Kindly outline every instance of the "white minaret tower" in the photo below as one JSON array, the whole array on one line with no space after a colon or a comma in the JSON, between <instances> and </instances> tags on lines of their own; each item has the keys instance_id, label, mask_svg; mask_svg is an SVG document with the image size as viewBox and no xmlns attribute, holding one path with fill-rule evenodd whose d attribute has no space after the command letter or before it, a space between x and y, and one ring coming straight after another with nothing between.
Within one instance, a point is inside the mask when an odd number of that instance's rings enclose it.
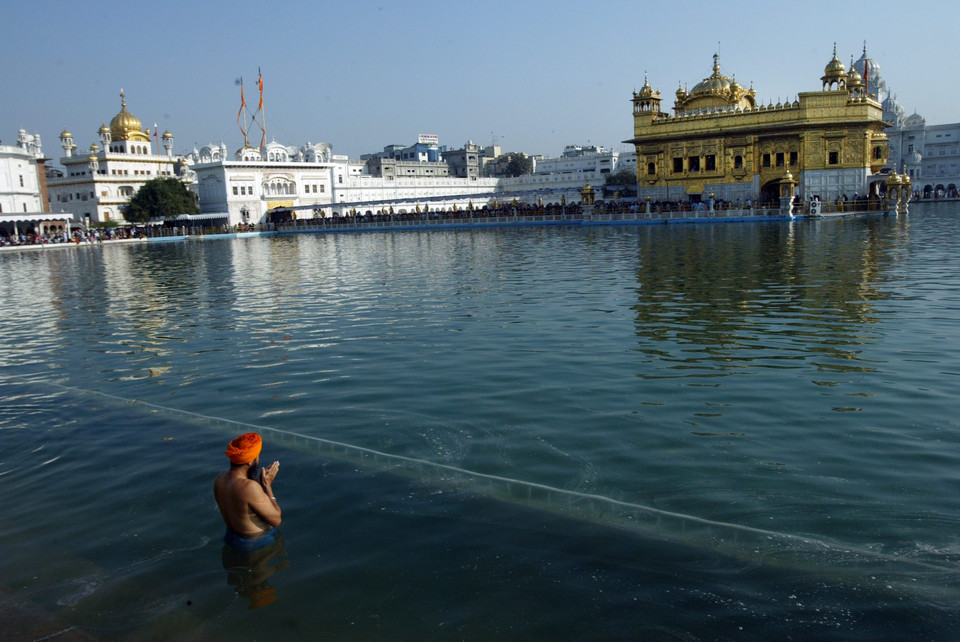
<instances>
[{"instance_id":1,"label":"white minaret tower","mask_svg":"<svg viewBox=\"0 0 960 642\"><path fill-rule=\"evenodd\" d=\"M65 128L60 135L61 146L63 149L65 157L71 157L76 146L73 140L72 134Z\"/></svg>"},{"instance_id":2,"label":"white minaret tower","mask_svg":"<svg viewBox=\"0 0 960 642\"><path fill-rule=\"evenodd\" d=\"M90 147L90 154L88 158L88 166L91 176L95 176L98 173L99 167L98 157L99 147L95 142Z\"/></svg>"},{"instance_id":3,"label":"white minaret tower","mask_svg":"<svg viewBox=\"0 0 960 642\"><path fill-rule=\"evenodd\" d=\"M167 158L172 158L173 138L172 134L168 131L165 131L162 136L162 144L166 152Z\"/></svg>"},{"instance_id":4,"label":"white minaret tower","mask_svg":"<svg viewBox=\"0 0 960 642\"><path fill-rule=\"evenodd\" d=\"M109 150L109 146L112 141L112 138L110 128L103 123L99 130L99 136L100 142L104 151Z\"/></svg>"}]
</instances>

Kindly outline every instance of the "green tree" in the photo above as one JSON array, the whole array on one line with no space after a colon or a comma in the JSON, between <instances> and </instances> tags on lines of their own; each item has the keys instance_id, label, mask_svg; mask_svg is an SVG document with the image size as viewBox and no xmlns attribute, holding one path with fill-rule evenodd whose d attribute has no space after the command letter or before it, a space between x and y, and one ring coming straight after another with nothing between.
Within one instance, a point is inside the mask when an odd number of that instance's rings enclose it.
<instances>
[{"instance_id":1,"label":"green tree","mask_svg":"<svg viewBox=\"0 0 960 642\"><path fill-rule=\"evenodd\" d=\"M637 182L637 177L634 171L624 169L612 174L608 174L605 179L605 186L624 186L635 187Z\"/></svg>"},{"instance_id":2,"label":"green tree","mask_svg":"<svg viewBox=\"0 0 960 642\"><path fill-rule=\"evenodd\" d=\"M178 178L162 177L147 181L131 199L123 213L125 219L130 222L146 222L151 219L176 217L181 214L193 214L200 213L193 195Z\"/></svg>"},{"instance_id":3,"label":"green tree","mask_svg":"<svg viewBox=\"0 0 960 642\"><path fill-rule=\"evenodd\" d=\"M533 163L531 158L524 154L520 153L509 153L504 155L506 160L505 173L508 177L513 177L522 175L531 174L533 170Z\"/></svg>"}]
</instances>

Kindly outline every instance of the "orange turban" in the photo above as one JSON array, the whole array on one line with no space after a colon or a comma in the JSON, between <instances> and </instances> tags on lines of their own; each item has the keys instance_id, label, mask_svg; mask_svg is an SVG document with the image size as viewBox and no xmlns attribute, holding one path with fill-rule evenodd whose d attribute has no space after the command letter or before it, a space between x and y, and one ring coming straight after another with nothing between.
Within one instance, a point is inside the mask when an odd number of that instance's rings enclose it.
<instances>
[{"instance_id":1,"label":"orange turban","mask_svg":"<svg viewBox=\"0 0 960 642\"><path fill-rule=\"evenodd\" d=\"M237 464L247 464L253 462L260 454L262 447L262 440L259 434L255 433L248 433L237 437L229 443L225 453L232 463Z\"/></svg>"}]
</instances>

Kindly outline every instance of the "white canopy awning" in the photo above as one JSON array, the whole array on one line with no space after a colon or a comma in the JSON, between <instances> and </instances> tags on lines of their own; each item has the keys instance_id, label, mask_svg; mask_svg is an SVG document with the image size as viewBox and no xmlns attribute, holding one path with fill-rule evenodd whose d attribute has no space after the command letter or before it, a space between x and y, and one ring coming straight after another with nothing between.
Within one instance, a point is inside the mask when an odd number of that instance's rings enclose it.
<instances>
[{"instance_id":1,"label":"white canopy awning","mask_svg":"<svg viewBox=\"0 0 960 642\"><path fill-rule=\"evenodd\" d=\"M68 213L62 213L56 214L41 212L32 213L26 212L18 214L0 214L0 223L11 222L9 223L28 222L51 221L63 221L72 220L72 214Z\"/></svg>"},{"instance_id":2,"label":"white canopy awning","mask_svg":"<svg viewBox=\"0 0 960 642\"><path fill-rule=\"evenodd\" d=\"M208 213L206 214L182 214L177 216L175 220L192 221L222 219L229 218L229 213Z\"/></svg>"}]
</instances>

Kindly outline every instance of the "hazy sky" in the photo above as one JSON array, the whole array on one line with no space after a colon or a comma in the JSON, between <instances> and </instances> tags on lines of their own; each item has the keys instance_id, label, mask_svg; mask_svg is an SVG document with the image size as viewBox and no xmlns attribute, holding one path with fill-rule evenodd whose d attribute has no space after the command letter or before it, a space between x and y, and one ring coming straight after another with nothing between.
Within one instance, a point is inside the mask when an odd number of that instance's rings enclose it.
<instances>
[{"instance_id":1,"label":"hazy sky","mask_svg":"<svg viewBox=\"0 0 960 642\"><path fill-rule=\"evenodd\" d=\"M0 108L0 140L14 145L18 128L42 134L45 156L60 159L59 134L66 126L81 152L97 141L97 129L120 111L120 88L126 91L128 110L152 130L154 122L174 135L177 154L210 142L225 142L231 153L243 143L236 119L240 101L237 79L243 76L248 104L257 105L256 73L263 71L266 136L288 145L329 141L336 153L357 157L392 144L412 144L420 133L439 135L440 143L456 149L469 140L485 145L496 138L505 150L557 156L567 144L593 144L621 150L632 135L631 92L643 84L645 70L669 109L680 82L690 87L711 73L713 54L719 49L722 72L755 89L761 103L795 98L799 91L816 91L835 44L844 65L861 55L864 44L907 113L920 112L930 125L960 121L960 90L952 64L956 57L957 11L950 3L925 1L687 2L445 1L422 0L399 2L357 0L262 2L206 0L114 3L95 0L81 3L52 1L19 3L6 9L0 38L0 79L4 88ZM933 71L946 63L951 86L934 81Z\"/></svg>"}]
</instances>

